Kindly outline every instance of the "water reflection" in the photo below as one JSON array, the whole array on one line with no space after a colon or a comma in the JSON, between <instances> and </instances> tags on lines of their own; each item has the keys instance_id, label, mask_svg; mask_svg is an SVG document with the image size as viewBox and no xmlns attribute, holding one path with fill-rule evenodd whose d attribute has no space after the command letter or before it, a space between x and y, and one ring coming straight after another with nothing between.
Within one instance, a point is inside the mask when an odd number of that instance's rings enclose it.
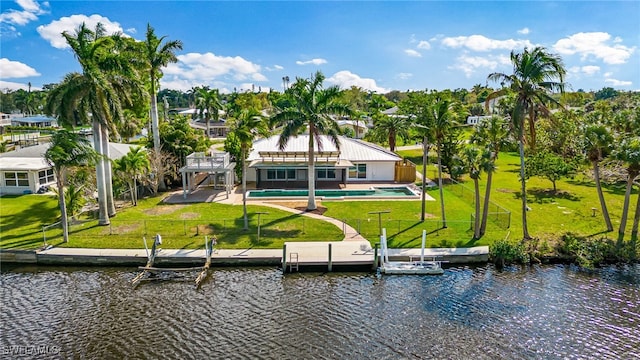
<instances>
[{"instance_id":1,"label":"water reflection","mask_svg":"<svg viewBox=\"0 0 640 360\"><path fill-rule=\"evenodd\" d=\"M468 359L577 358L622 359L640 357L640 266L612 267L590 274L565 266L542 266L523 269L512 268L499 272L489 266L477 268L449 268L442 277L398 276L380 277L373 274L283 274L274 268L214 269L212 277L197 291L191 282L156 282L144 284L133 291L128 283L136 274L135 269L109 268L46 268L30 267L4 268L0 277L2 284L0 323L1 346L59 346L62 351L49 357L98 358L366 359L426 359L435 358Z\"/></svg>"}]
</instances>

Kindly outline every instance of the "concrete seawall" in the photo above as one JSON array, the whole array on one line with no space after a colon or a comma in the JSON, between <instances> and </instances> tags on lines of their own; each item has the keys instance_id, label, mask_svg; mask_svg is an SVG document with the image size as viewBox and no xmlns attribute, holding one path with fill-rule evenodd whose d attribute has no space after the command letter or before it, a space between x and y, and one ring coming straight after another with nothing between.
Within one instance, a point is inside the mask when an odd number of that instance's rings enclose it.
<instances>
[{"instance_id":1,"label":"concrete seawall","mask_svg":"<svg viewBox=\"0 0 640 360\"><path fill-rule=\"evenodd\" d=\"M144 266L147 261L147 255L145 249L91 249L69 248L52 248L44 250L0 250L0 263L52 265L115 266ZM211 259L212 266L282 266L283 249L221 249L214 252ZM488 259L489 249L485 246L481 247L454 249L425 249L425 258L435 257L451 264L487 263ZM184 266L201 266L206 259L205 250L167 249L160 249L157 254L155 265L159 267ZM374 263L373 253L372 249L362 252L350 249L340 258L336 252L333 259L336 265L351 264L347 256L357 258L356 264L372 268ZM420 249L389 249L389 258L393 261L405 261L418 259L420 255ZM329 263L325 251L314 251L308 265L319 268L326 267ZM366 251L370 254L364 262L363 256ZM305 267L305 261L300 261L300 266ZM308 247L312 243L306 243Z\"/></svg>"}]
</instances>

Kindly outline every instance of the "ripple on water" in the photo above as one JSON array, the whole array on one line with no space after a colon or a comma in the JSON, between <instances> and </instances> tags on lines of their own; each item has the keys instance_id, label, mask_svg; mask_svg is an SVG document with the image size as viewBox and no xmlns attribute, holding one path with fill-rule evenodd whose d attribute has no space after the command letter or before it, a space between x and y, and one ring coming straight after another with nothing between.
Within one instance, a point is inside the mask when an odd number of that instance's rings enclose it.
<instances>
[{"instance_id":1,"label":"ripple on water","mask_svg":"<svg viewBox=\"0 0 640 360\"><path fill-rule=\"evenodd\" d=\"M128 283L136 274L134 269L42 268L17 268L0 274L2 285L0 321L1 345L39 345L60 346L65 358L130 358L337 359L429 359L434 358L473 359L572 358L620 359L640 357L640 306L639 267L606 268L597 273L585 273L563 265L526 268L512 268L499 272L491 267L447 269L444 276L429 277L411 276L380 277L372 274L290 274L283 276L279 270L270 268L234 269L214 269L200 290L195 290L192 282L172 281L145 283L133 291Z\"/></svg>"}]
</instances>

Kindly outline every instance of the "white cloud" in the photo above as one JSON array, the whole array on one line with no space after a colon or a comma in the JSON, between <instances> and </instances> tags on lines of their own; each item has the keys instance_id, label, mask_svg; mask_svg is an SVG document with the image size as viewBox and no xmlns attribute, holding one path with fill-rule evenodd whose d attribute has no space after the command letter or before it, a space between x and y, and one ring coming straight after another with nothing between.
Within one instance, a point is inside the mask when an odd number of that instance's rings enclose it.
<instances>
[{"instance_id":1,"label":"white cloud","mask_svg":"<svg viewBox=\"0 0 640 360\"><path fill-rule=\"evenodd\" d=\"M11 82L5 81L0 80L0 90L9 90L13 91L21 89L24 90L28 90L28 84L24 83ZM36 88L32 87L32 90L36 90Z\"/></svg>"},{"instance_id":2,"label":"white cloud","mask_svg":"<svg viewBox=\"0 0 640 360\"><path fill-rule=\"evenodd\" d=\"M500 49L509 50L517 49L527 47L531 47L534 45L528 40L516 40L512 39L502 40L491 39L481 35L472 35L470 36L446 37L442 39L442 44L448 47L457 48L464 47L474 51L488 51Z\"/></svg>"},{"instance_id":3,"label":"white cloud","mask_svg":"<svg viewBox=\"0 0 640 360\"><path fill-rule=\"evenodd\" d=\"M37 20L38 16L48 12L36 1L30 0L17 0L16 2L23 10L10 9L0 14L0 23L5 23L23 26L32 21ZM48 3L46 2L42 4L46 7L48 7Z\"/></svg>"},{"instance_id":4,"label":"white cloud","mask_svg":"<svg viewBox=\"0 0 640 360\"><path fill-rule=\"evenodd\" d=\"M427 41L421 40L416 47L420 49L429 50L431 47L430 43Z\"/></svg>"},{"instance_id":5,"label":"white cloud","mask_svg":"<svg viewBox=\"0 0 640 360\"><path fill-rule=\"evenodd\" d=\"M404 73L399 73L394 77L401 80L406 80L414 76L413 75L412 73L406 73L402 72Z\"/></svg>"},{"instance_id":6,"label":"white cloud","mask_svg":"<svg viewBox=\"0 0 640 360\"><path fill-rule=\"evenodd\" d=\"M326 64L327 62L327 60L320 58L316 58L306 61L296 61L296 64L299 65L311 65L309 64L315 65L319 65Z\"/></svg>"},{"instance_id":7,"label":"white cloud","mask_svg":"<svg viewBox=\"0 0 640 360\"><path fill-rule=\"evenodd\" d=\"M135 34L137 33L137 29L133 28L127 28L124 32L128 34Z\"/></svg>"},{"instance_id":8,"label":"white cloud","mask_svg":"<svg viewBox=\"0 0 640 360\"><path fill-rule=\"evenodd\" d=\"M530 29L526 27L524 28L523 28L517 31L518 34L526 35L530 33Z\"/></svg>"},{"instance_id":9,"label":"white cloud","mask_svg":"<svg viewBox=\"0 0 640 360\"><path fill-rule=\"evenodd\" d=\"M168 88L185 91L194 86L206 85L221 89L225 88L231 82L264 82L268 80L261 72L261 67L239 56L232 57L226 56L219 56L209 52L204 54L198 53L190 53L177 56L178 62L169 64L163 71L164 75L160 82L164 88Z\"/></svg>"},{"instance_id":10,"label":"white cloud","mask_svg":"<svg viewBox=\"0 0 640 360\"><path fill-rule=\"evenodd\" d=\"M619 38L612 40L610 34L603 32L595 32L585 33L581 32L572 35L566 38L558 40L553 46L556 51L563 55L567 55L580 54L582 61L592 57L599 59L608 64L621 64L626 63L635 50L635 47L629 47L618 44ZM609 42L616 43L610 46Z\"/></svg>"},{"instance_id":11,"label":"white cloud","mask_svg":"<svg viewBox=\"0 0 640 360\"><path fill-rule=\"evenodd\" d=\"M577 74L581 74L592 75L599 72L601 68L598 66L591 65L587 65L585 66L574 66L568 69L570 73Z\"/></svg>"},{"instance_id":12,"label":"white cloud","mask_svg":"<svg viewBox=\"0 0 640 360\"><path fill-rule=\"evenodd\" d=\"M622 87L633 85L631 81L625 81L609 78L608 78L604 80L604 82L613 85L611 86Z\"/></svg>"},{"instance_id":13,"label":"white cloud","mask_svg":"<svg viewBox=\"0 0 640 360\"><path fill-rule=\"evenodd\" d=\"M72 15L68 17L63 17L58 20L52 21L51 24L38 26L37 31L45 40L49 41L52 46L59 49L64 49L69 47L61 33L65 31L71 34L75 33L76 29L84 22L89 29L94 29L99 22L104 26L107 33L110 34L118 32L125 33L118 22L113 22L107 18L100 15L95 14L90 16L82 15Z\"/></svg>"},{"instance_id":14,"label":"white cloud","mask_svg":"<svg viewBox=\"0 0 640 360\"><path fill-rule=\"evenodd\" d=\"M277 70L283 70L284 68L283 66L279 65L275 64L277 65L274 65L274 68Z\"/></svg>"},{"instance_id":15,"label":"white cloud","mask_svg":"<svg viewBox=\"0 0 640 360\"><path fill-rule=\"evenodd\" d=\"M3 69L0 73L0 78L6 79L13 78L20 78L36 76L41 75L35 69L23 63L16 61L12 61L6 58L0 58L0 69Z\"/></svg>"},{"instance_id":16,"label":"white cloud","mask_svg":"<svg viewBox=\"0 0 640 360\"><path fill-rule=\"evenodd\" d=\"M347 89L353 86L359 87L363 89L373 91L379 93L386 93L391 90L383 88L377 85L375 79L366 78L362 78L356 74L352 73L349 71L344 70L336 73L332 76L326 79L328 83L339 86L340 88Z\"/></svg>"},{"instance_id":17,"label":"white cloud","mask_svg":"<svg viewBox=\"0 0 640 360\"><path fill-rule=\"evenodd\" d=\"M405 52L405 54L411 57L422 57L421 53L413 49L407 49L403 51Z\"/></svg>"},{"instance_id":18,"label":"white cloud","mask_svg":"<svg viewBox=\"0 0 640 360\"><path fill-rule=\"evenodd\" d=\"M447 67L451 69L463 71L467 78L469 77L479 69L486 70L496 70L499 66L511 64L508 57L503 55L483 57L479 56L469 56L465 54L457 58L455 64Z\"/></svg>"},{"instance_id":19,"label":"white cloud","mask_svg":"<svg viewBox=\"0 0 640 360\"><path fill-rule=\"evenodd\" d=\"M606 76L607 78L612 76L613 74L613 72L607 72L603 74L605 78Z\"/></svg>"}]
</instances>

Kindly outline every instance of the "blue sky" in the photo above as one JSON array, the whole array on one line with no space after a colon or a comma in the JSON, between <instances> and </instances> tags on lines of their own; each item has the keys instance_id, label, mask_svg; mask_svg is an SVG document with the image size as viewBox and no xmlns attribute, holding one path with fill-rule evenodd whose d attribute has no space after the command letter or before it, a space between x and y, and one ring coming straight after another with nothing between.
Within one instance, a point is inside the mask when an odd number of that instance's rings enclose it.
<instances>
[{"instance_id":1,"label":"blue sky","mask_svg":"<svg viewBox=\"0 0 640 360\"><path fill-rule=\"evenodd\" d=\"M148 22L154 27L157 35L184 42L184 49L178 53L179 62L166 67L160 86L185 91L193 86L206 85L226 91L256 89L283 89L282 78L307 77L319 69L327 78L325 85L354 86L383 93L391 90L471 88L475 84L485 84L487 75L493 72L511 73L509 51L540 45L562 56L568 72L567 81L572 89L597 90L607 86L622 90L640 90L640 1L557 1L553 2L533 1L376 1L339 2L335 1L250 1L244 2L182 1L70 1L0 0L0 90L25 88L30 81L34 88L60 81L66 73L81 69L60 35L62 31L73 32L82 21L93 27L98 22L104 23L109 31L118 31L142 41Z\"/></svg>"}]
</instances>

